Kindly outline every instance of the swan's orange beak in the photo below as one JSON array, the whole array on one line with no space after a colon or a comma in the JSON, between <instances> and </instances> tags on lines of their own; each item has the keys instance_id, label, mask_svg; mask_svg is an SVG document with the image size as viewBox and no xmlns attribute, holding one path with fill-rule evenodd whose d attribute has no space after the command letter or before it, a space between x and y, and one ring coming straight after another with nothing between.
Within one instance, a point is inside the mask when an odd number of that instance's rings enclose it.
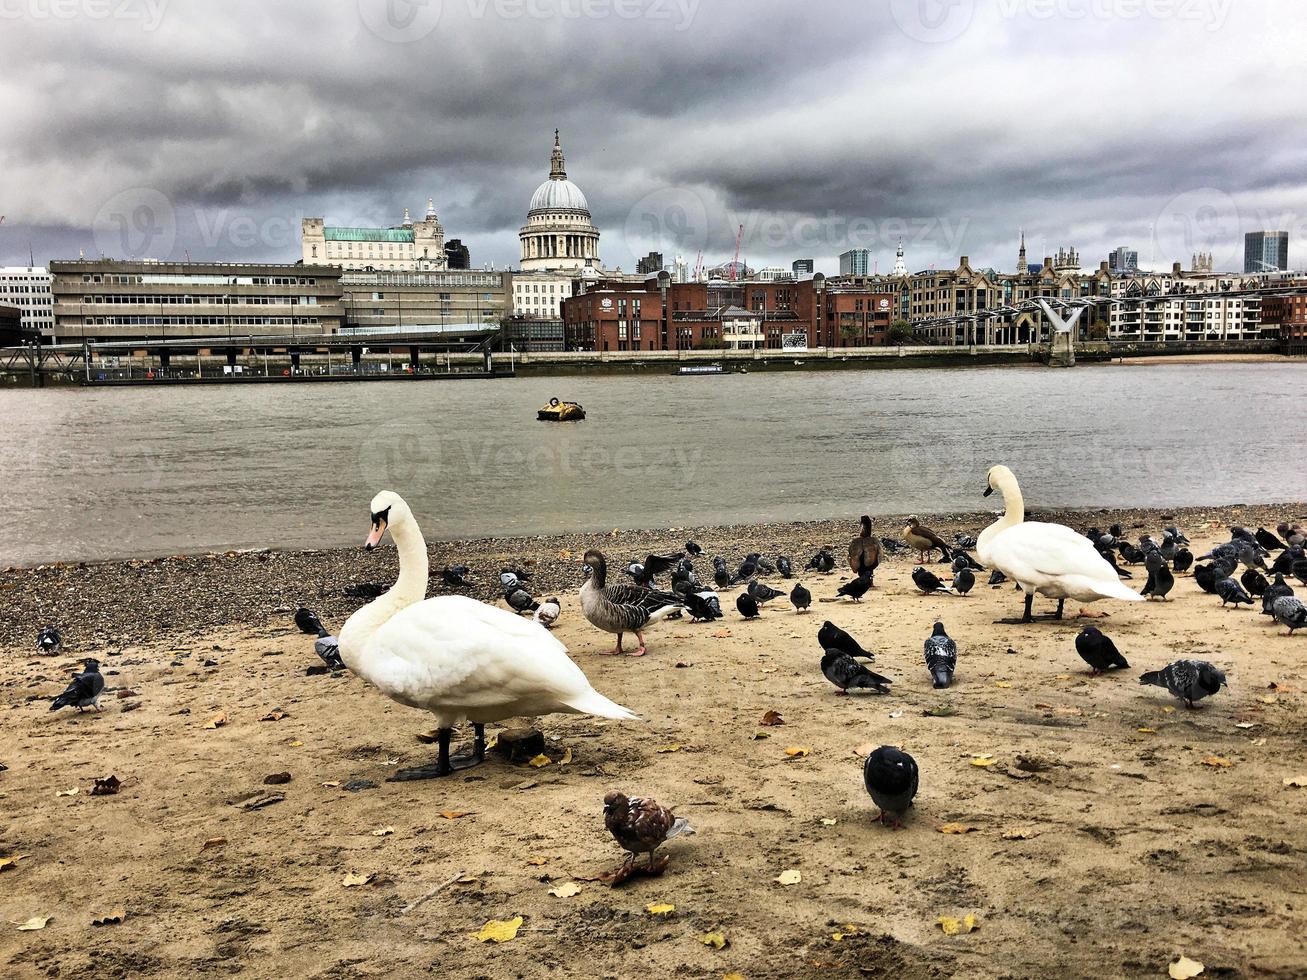
<instances>
[{"instance_id":1,"label":"swan's orange beak","mask_svg":"<svg viewBox=\"0 0 1307 980\"><path fill-rule=\"evenodd\" d=\"M364 548L367 552L373 550L380 542L385 532L387 525L384 520L378 520L373 526L365 541Z\"/></svg>"}]
</instances>

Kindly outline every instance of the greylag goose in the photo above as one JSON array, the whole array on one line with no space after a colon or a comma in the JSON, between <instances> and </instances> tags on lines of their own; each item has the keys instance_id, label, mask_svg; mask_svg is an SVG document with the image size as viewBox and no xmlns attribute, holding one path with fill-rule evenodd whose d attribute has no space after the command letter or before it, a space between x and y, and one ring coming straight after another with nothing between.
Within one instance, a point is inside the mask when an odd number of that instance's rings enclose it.
<instances>
[{"instance_id":1,"label":"greylag goose","mask_svg":"<svg viewBox=\"0 0 1307 980\"><path fill-rule=\"evenodd\" d=\"M655 590L632 584L617 583L609 584L607 580L608 565L605 556L597 550L591 548L582 560L591 573L579 592L583 612L587 620L602 631L615 634L617 638L616 645L610 654L622 654L622 636L629 631L635 633L639 646L630 656L644 656L647 650L642 631L649 625L664 619L683 608L682 601L672 593Z\"/></svg>"}]
</instances>

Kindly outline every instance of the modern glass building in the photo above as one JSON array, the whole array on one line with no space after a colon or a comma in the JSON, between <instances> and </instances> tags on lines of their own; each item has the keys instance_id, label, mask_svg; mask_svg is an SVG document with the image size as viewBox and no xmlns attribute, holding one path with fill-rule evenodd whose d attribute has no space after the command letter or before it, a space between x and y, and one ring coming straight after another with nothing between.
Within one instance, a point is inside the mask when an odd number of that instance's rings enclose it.
<instances>
[{"instance_id":1,"label":"modern glass building","mask_svg":"<svg viewBox=\"0 0 1307 980\"><path fill-rule=\"evenodd\" d=\"M1284 271L1288 270L1288 252L1289 236L1287 231L1261 231L1247 233L1245 237L1245 250L1244 273L1254 273Z\"/></svg>"},{"instance_id":2,"label":"modern glass building","mask_svg":"<svg viewBox=\"0 0 1307 980\"><path fill-rule=\"evenodd\" d=\"M866 276L870 275L871 254L869 249L863 248L855 248L840 254L840 275L845 276Z\"/></svg>"}]
</instances>

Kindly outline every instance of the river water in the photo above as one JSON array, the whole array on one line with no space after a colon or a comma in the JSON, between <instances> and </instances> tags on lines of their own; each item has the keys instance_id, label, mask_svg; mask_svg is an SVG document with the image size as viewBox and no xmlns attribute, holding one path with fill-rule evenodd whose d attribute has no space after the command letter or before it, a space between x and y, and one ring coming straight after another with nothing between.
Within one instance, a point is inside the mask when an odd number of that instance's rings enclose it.
<instances>
[{"instance_id":1,"label":"river water","mask_svg":"<svg viewBox=\"0 0 1307 980\"><path fill-rule=\"evenodd\" d=\"M1179 506L1307 499L1307 363L1085 365L1066 371L1035 367L730 375L710 377L598 377L476 381L0 391L0 565L262 547L323 547L361 542L373 492L388 487L406 496L430 538L813 519L868 514L980 509L986 469L999 461L1015 469L1030 506ZM590 417L579 424L536 423L535 410L554 395L582 401Z\"/></svg>"}]
</instances>

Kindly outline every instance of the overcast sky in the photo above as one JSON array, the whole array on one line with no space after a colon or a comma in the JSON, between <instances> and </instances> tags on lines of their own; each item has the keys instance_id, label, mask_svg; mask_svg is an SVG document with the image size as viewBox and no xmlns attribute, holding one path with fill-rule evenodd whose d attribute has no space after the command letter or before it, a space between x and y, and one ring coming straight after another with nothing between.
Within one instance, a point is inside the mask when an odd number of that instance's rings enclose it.
<instances>
[{"instance_id":1,"label":"overcast sky","mask_svg":"<svg viewBox=\"0 0 1307 980\"><path fill-rule=\"evenodd\" d=\"M0 0L0 264L23 264L79 254L249 261L298 259L300 217L324 216L329 224L392 225L433 198L448 238L462 238L476 263L515 264L528 199L547 174L554 127L561 128L569 175L589 197L606 266L628 269L650 248L724 262L744 224L743 256L755 267L811 255L828 272L848 246L869 247L881 271L888 271L901 233L911 269L950 265L967 253L975 266L1015 267L1018 229L1026 229L1031 262L1065 244L1078 247L1087 266L1126 243L1159 268L1210 247L1220 268L1241 267L1243 232L1268 226L1291 231L1291 264L1307 266L1307 150L1298 95L1307 62L1307 5L1293 0L666 0L225 0Z\"/></svg>"}]
</instances>

